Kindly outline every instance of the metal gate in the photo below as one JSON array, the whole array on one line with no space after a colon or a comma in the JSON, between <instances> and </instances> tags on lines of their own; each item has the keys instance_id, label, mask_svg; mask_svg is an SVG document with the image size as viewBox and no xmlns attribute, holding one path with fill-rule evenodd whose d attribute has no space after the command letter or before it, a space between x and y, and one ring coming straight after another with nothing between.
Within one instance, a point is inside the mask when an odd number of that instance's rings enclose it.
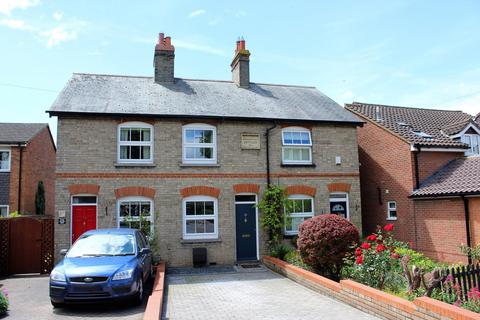
<instances>
[{"instance_id":1,"label":"metal gate","mask_svg":"<svg viewBox=\"0 0 480 320\"><path fill-rule=\"evenodd\" d=\"M54 220L50 217L40 217L33 216L29 217L20 217L0 219L0 274L5 275L13 274L40 273L40 274L49 273L53 267L54 251Z\"/></svg>"}]
</instances>

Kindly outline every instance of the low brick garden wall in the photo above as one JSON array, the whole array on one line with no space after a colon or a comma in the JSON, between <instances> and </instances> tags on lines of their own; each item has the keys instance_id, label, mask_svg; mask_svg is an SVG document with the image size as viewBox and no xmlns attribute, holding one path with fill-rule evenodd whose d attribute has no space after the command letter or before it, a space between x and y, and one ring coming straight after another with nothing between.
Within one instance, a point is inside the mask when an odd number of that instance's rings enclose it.
<instances>
[{"instance_id":1,"label":"low brick garden wall","mask_svg":"<svg viewBox=\"0 0 480 320\"><path fill-rule=\"evenodd\" d=\"M161 262L156 268L155 278L152 293L149 297L143 319L146 320L157 320L161 319L164 290L165 270L166 267L164 262Z\"/></svg>"},{"instance_id":2,"label":"low brick garden wall","mask_svg":"<svg viewBox=\"0 0 480 320\"><path fill-rule=\"evenodd\" d=\"M313 290L341 301L367 313L371 314L384 319L408 319L435 320L458 319L463 320L480 319L480 315L470 311L436 300L426 297L422 297L409 301L401 298L361 284L351 280L341 280L339 283L272 257L268 256L263 256L263 264L274 271L279 273L294 281L303 285Z\"/></svg>"}]
</instances>

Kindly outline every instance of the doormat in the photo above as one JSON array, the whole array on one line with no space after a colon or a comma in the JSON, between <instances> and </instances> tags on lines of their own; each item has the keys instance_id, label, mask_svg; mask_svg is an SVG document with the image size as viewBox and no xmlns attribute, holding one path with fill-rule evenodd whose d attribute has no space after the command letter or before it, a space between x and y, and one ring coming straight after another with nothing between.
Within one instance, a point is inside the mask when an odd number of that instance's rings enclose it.
<instances>
[{"instance_id":1,"label":"doormat","mask_svg":"<svg viewBox=\"0 0 480 320\"><path fill-rule=\"evenodd\" d=\"M255 268L260 268L260 264L241 264L241 267L246 269Z\"/></svg>"}]
</instances>

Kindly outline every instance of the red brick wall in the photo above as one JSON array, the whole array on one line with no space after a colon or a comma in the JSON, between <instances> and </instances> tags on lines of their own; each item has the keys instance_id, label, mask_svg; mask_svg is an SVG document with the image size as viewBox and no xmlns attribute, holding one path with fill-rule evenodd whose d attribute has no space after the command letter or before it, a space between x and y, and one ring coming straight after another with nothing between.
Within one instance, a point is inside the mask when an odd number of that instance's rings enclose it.
<instances>
[{"instance_id":1,"label":"red brick wall","mask_svg":"<svg viewBox=\"0 0 480 320\"><path fill-rule=\"evenodd\" d=\"M38 181L44 181L46 203L45 214L54 214L55 190L55 174L56 156L55 149L47 127L34 136L23 150L22 163L22 186L20 210L25 213L35 214L35 196L37 189ZM19 160L20 154L18 146L12 149L11 175L10 182L10 211L18 211L18 188Z\"/></svg>"},{"instance_id":2,"label":"red brick wall","mask_svg":"<svg viewBox=\"0 0 480 320\"><path fill-rule=\"evenodd\" d=\"M463 157L465 153L461 152L431 152L420 150L422 151L418 154L419 172L420 182L424 181L424 180L430 176L436 171L445 165L452 160Z\"/></svg>"},{"instance_id":3,"label":"red brick wall","mask_svg":"<svg viewBox=\"0 0 480 320\"><path fill-rule=\"evenodd\" d=\"M428 256L441 261L450 262L467 262L466 257L461 254L459 250L459 245L467 242L463 199L458 198L454 199L415 200L414 203L417 225L417 248Z\"/></svg>"},{"instance_id":4,"label":"red brick wall","mask_svg":"<svg viewBox=\"0 0 480 320\"><path fill-rule=\"evenodd\" d=\"M410 145L401 139L372 123L368 122L358 130L362 208L364 233L374 232L378 224L382 226L388 223L392 223L396 226L394 231L397 238L404 241L414 241L415 236L413 218L412 202L408 197L412 191L414 181L412 167L412 161ZM397 201L397 221L387 221L387 201ZM379 203L378 187L380 189L382 204Z\"/></svg>"}]
</instances>

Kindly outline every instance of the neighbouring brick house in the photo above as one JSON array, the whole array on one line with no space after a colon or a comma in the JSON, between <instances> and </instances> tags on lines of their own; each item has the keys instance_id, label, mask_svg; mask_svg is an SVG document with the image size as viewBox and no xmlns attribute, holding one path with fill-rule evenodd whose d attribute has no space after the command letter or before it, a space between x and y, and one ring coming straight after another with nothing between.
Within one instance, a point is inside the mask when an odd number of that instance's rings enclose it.
<instances>
[{"instance_id":1,"label":"neighbouring brick house","mask_svg":"<svg viewBox=\"0 0 480 320\"><path fill-rule=\"evenodd\" d=\"M346 105L347 109L367 122L358 132L361 181L363 224L365 233L374 231L379 224L394 223L396 236L401 240L410 242L415 248L436 259L452 262L462 261L466 259L459 250L460 244L480 244L480 158L479 154L480 128L478 118L460 111L436 110L379 105L354 102Z\"/></svg>"},{"instance_id":2,"label":"neighbouring brick house","mask_svg":"<svg viewBox=\"0 0 480 320\"><path fill-rule=\"evenodd\" d=\"M145 222L158 237L160 256L172 266L192 265L192 248L207 248L209 263L228 264L243 260L257 260L265 251L265 238L255 206L268 182L284 186L295 205L294 211L288 218L286 234L294 235L300 222L316 214L328 213L332 208L361 228L360 193L356 130L361 121L313 87L251 83L249 79L249 53L243 40L238 42L231 68L233 81L217 81L174 78L174 49L169 38L161 35L154 54L154 77L122 76L91 74L74 74L49 111L50 115L58 117L58 135L56 213L58 217L66 217L67 224L56 226L56 251L67 247L87 228L134 226ZM147 219L139 219L140 211Z\"/></svg>"},{"instance_id":3,"label":"neighbouring brick house","mask_svg":"<svg viewBox=\"0 0 480 320\"><path fill-rule=\"evenodd\" d=\"M13 212L20 212L23 214L36 214L35 201L35 196L39 181L43 181L45 188L45 213L53 215L54 209L56 149L48 124L38 123L0 123L0 216L4 217Z\"/></svg>"}]
</instances>

